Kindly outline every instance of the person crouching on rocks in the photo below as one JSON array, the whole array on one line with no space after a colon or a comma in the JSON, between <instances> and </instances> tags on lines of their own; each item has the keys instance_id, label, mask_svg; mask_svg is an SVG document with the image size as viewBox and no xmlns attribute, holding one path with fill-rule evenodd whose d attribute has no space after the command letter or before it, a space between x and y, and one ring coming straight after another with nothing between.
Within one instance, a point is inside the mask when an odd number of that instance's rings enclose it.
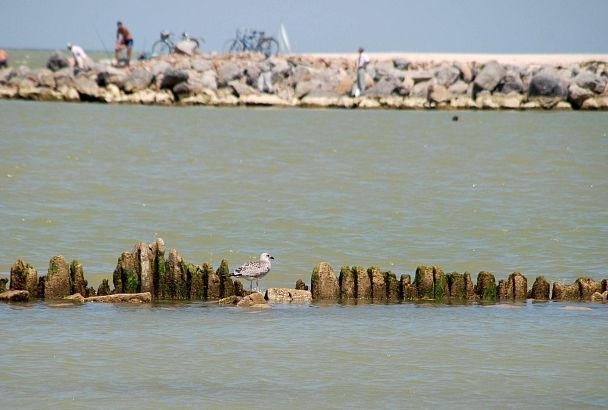
<instances>
[{"instance_id":1,"label":"person crouching on rocks","mask_svg":"<svg viewBox=\"0 0 608 410\"><path fill-rule=\"evenodd\" d=\"M120 53L122 49L127 48L127 55L126 66L129 66L131 58L132 53L132 49L134 41L132 36L128 29L123 24L120 20L117 23L117 30L116 37L117 41L115 49L115 53L116 63L120 65Z\"/></svg>"},{"instance_id":2,"label":"person crouching on rocks","mask_svg":"<svg viewBox=\"0 0 608 410\"><path fill-rule=\"evenodd\" d=\"M67 49L72 52L74 69L75 73L82 71L87 71L91 69L91 60L80 46L67 43Z\"/></svg>"},{"instance_id":3,"label":"person crouching on rocks","mask_svg":"<svg viewBox=\"0 0 608 410\"><path fill-rule=\"evenodd\" d=\"M356 86L353 93L354 97L358 97L365 92L365 78L366 68L370 61L369 57L364 53L365 49L359 46L358 52L359 54L356 61L356 72L357 70Z\"/></svg>"}]
</instances>

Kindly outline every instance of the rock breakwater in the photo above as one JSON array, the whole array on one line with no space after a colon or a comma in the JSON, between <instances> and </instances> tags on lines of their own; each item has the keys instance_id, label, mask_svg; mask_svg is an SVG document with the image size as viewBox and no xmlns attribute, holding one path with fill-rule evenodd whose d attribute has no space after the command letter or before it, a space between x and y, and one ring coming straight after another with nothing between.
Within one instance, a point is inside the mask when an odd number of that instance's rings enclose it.
<instances>
[{"instance_id":1,"label":"rock breakwater","mask_svg":"<svg viewBox=\"0 0 608 410\"><path fill-rule=\"evenodd\" d=\"M75 260L70 263L62 256L51 257L47 274L39 277L36 269L21 259L11 266L9 289L6 289L7 278L0 278L0 301L26 301L30 299L64 300L68 297L77 302L92 301L119 303L133 300L146 303L152 300L191 300L218 301L222 304L236 304L246 300L240 306L257 306L261 304L256 292L245 291L241 282L231 278L227 260L222 260L216 271L208 262L198 265L186 262L176 249L170 249L167 255L163 239L157 238L151 243L137 242L132 250L123 252L118 259L112 278L114 289L110 288L109 280L104 279L96 291L85 279L83 265ZM507 278L497 282L494 274L485 271L479 272L475 284L470 273L445 273L440 266L421 265L416 268L413 281L410 274L398 274L375 267L342 266L338 276L329 263L321 262L312 271L310 288L299 278L293 288L272 288L267 290L264 299L272 302L399 303L414 301L434 301L440 303L523 301L527 299L566 301L606 301L608 294L608 278L600 281L582 277L571 284L553 283L553 288L543 276L537 277L530 289L526 277L520 272L511 273Z\"/></svg>"},{"instance_id":2,"label":"rock breakwater","mask_svg":"<svg viewBox=\"0 0 608 410\"><path fill-rule=\"evenodd\" d=\"M106 103L153 104L162 105L255 106L420 109L563 109L608 110L608 61L589 61L573 64L502 64L496 61L412 61L402 58L372 60L366 71L367 88L363 96L352 98L355 68L353 59L336 56L282 56L266 59L255 54L225 55L185 55L175 54L137 62L127 69L98 63L91 71L75 73L68 65L66 57L59 53L50 57L46 69L32 69L25 67L0 69L0 98L52 101L90 101ZM261 76L272 79L272 87L262 86Z\"/></svg>"}]
</instances>

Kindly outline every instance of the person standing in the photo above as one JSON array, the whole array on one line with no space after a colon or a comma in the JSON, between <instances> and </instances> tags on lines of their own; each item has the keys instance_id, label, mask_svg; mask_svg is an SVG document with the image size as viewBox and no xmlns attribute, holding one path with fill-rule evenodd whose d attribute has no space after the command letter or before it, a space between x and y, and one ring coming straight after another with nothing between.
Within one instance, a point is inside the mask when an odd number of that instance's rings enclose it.
<instances>
[{"instance_id":1,"label":"person standing","mask_svg":"<svg viewBox=\"0 0 608 410\"><path fill-rule=\"evenodd\" d=\"M80 46L67 43L67 49L71 51L74 61L75 72L82 71L87 71L91 69L90 59L85 52Z\"/></svg>"},{"instance_id":2,"label":"person standing","mask_svg":"<svg viewBox=\"0 0 608 410\"><path fill-rule=\"evenodd\" d=\"M356 98L357 97L362 94L365 90L365 78L366 68L370 61L368 56L364 53L365 49L359 46L358 52L358 56L356 61L356 65L357 77L356 82L357 82L354 94Z\"/></svg>"},{"instance_id":3,"label":"person standing","mask_svg":"<svg viewBox=\"0 0 608 410\"><path fill-rule=\"evenodd\" d=\"M120 53L122 49L127 48L127 60L126 65L129 67L132 53L133 42L134 44L133 38L129 30L123 24L120 20L117 23L116 41L115 56L117 64L120 64Z\"/></svg>"}]
</instances>

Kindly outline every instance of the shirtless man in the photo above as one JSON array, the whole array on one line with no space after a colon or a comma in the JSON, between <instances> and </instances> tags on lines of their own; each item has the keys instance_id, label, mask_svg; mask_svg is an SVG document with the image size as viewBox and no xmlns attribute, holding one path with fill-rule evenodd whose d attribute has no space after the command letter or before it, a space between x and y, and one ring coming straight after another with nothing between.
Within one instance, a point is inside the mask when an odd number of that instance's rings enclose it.
<instances>
[{"instance_id":1,"label":"shirtless man","mask_svg":"<svg viewBox=\"0 0 608 410\"><path fill-rule=\"evenodd\" d=\"M115 51L115 56L117 64L121 63L120 62L120 53L122 49L127 48L127 60L126 65L129 66L131 58L133 43L133 38L131 34L127 28L123 25L121 21L117 21L117 32L116 37L117 41Z\"/></svg>"}]
</instances>

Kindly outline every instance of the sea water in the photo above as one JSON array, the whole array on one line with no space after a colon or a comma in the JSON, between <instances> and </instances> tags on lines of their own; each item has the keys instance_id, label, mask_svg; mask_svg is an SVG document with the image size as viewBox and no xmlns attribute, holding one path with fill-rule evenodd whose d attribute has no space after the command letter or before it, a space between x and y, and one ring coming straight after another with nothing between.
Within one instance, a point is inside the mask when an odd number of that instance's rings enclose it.
<instances>
[{"instance_id":1,"label":"sea water","mask_svg":"<svg viewBox=\"0 0 608 410\"><path fill-rule=\"evenodd\" d=\"M0 101L0 233L0 275L7 276L13 262L20 257L44 274L53 255L80 260L89 283L96 288L103 278L111 279L118 256L137 242L162 237L168 248L177 248L187 262L219 264L225 258L232 269L268 250L275 258L272 271L260 285L290 287L300 278L309 283L313 266L327 260L337 272L341 265L379 266L383 270L412 274L418 264L438 264L447 272L492 271L499 280L518 270L532 282L539 274L551 281L573 282L578 276L606 279L608 262L608 115L589 112L449 112L161 107ZM274 305L269 309L252 311L200 302L131 307L90 304L67 308L37 301L26 305L0 305L0 391L6 408L247 408L251 407L344 408L396 407L407 408L605 408L608 404L605 387L608 310L605 304L536 303L452 306L429 304L367 305Z\"/></svg>"}]
</instances>

